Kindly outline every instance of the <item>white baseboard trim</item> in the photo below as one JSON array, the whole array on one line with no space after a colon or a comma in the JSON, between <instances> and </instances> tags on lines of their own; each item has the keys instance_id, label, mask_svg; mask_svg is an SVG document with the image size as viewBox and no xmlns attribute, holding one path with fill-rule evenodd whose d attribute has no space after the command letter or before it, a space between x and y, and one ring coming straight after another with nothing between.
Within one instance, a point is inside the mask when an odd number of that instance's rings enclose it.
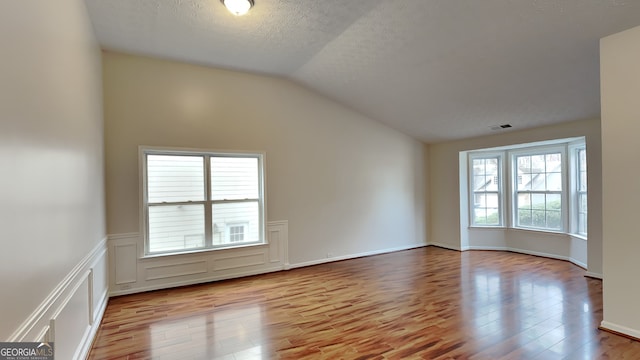
<instances>
[{"instance_id":1,"label":"white baseboard trim","mask_svg":"<svg viewBox=\"0 0 640 360\"><path fill-rule=\"evenodd\" d=\"M622 334L627 335L636 339L640 339L640 330L634 329L606 321L603 320L601 323L600 328L604 330L608 330L614 332Z\"/></svg>"},{"instance_id":2,"label":"white baseboard trim","mask_svg":"<svg viewBox=\"0 0 640 360\"><path fill-rule=\"evenodd\" d=\"M257 275L280 271L285 270L283 265L275 267L253 271L246 271L229 274L225 276L220 276L210 277L193 280L178 281L174 282L133 288L125 290L113 290L109 292L109 297L113 297L157 290L167 289L171 288L201 284L218 281L244 277Z\"/></svg>"},{"instance_id":3,"label":"white baseboard trim","mask_svg":"<svg viewBox=\"0 0 640 360\"><path fill-rule=\"evenodd\" d=\"M404 246L371 251L354 254L332 257L331 258L314 260L300 263L292 264L288 265L291 269L304 267L317 265L327 263L346 260L370 256L401 251L424 247L429 245L425 243L420 244L413 244Z\"/></svg>"},{"instance_id":4,"label":"white baseboard trim","mask_svg":"<svg viewBox=\"0 0 640 360\"><path fill-rule=\"evenodd\" d=\"M585 276L602 280L603 278L603 274L599 273L596 273L587 271L585 274Z\"/></svg>"},{"instance_id":5,"label":"white baseboard trim","mask_svg":"<svg viewBox=\"0 0 640 360\"><path fill-rule=\"evenodd\" d=\"M516 248L508 247L477 246L469 246L462 251L471 250L485 250L506 251L524 254L537 256L561 260L568 261L586 270L587 269L587 265L573 258L565 256L554 254L534 251Z\"/></svg>"},{"instance_id":6,"label":"white baseboard trim","mask_svg":"<svg viewBox=\"0 0 640 360\"><path fill-rule=\"evenodd\" d=\"M462 248L456 245L447 244L435 242L430 242L428 245L442 248L452 250L458 251L462 251L466 250L466 248Z\"/></svg>"}]
</instances>

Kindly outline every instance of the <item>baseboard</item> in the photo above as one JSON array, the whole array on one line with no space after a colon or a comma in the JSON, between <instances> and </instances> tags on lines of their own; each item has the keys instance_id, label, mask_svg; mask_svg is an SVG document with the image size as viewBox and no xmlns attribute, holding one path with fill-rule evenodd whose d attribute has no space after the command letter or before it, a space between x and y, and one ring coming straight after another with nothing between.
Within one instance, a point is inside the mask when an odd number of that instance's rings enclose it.
<instances>
[{"instance_id":1,"label":"baseboard","mask_svg":"<svg viewBox=\"0 0 640 360\"><path fill-rule=\"evenodd\" d=\"M585 276L592 278L598 279L602 280L603 278L603 274L599 273L596 273L587 271L585 274Z\"/></svg>"},{"instance_id":2,"label":"baseboard","mask_svg":"<svg viewBox=\"0 0 640 360\"><path fill-rule=\"evenodd\" d=\"M619 335L630 338L637 341L640 341L640 330L638 330L627 327L606 321L603 320L599 328L602 330L610 332Z\"/></svg>"},{"instance_id":3,"label":"baseboard","mask_svg":"<svg viewBox=\"0 0 640 360\"><path fill-rule=\"evenodd\" d=\"M458 251L462 251L466 250L466 248L464 249L458 246L447 244L435 242L430 242L428 245L442 248L452 250Z\"/></svg>"},{"instance_id":4,"label":"baseboard","mask_svg":"<svg viewBox=\"0 0 640 360\"><path fill-rule=\"evenodd\" d=\"M413 249L429 246L426 243L424 244L415 244L404 246L398 247L359 253L339 256L323 259L314 260L295 264L290 264L290 268L298 268L317 265L333 262L346 260L389 253Z\"/></svg>"},{"instance_id":5,"label":"baseboard","mask_svg":"<svg viewBox=\"0 0 640 360\"><path fill-rule=\"evenodd\" d=\"M586 270L587 269L587 265L573 258L559 255L555 254L533 251L516 248L508 247L477 246L469 246L464 250L484 250L507 251L512 252L543 257L560 260L568 261Z\"/></svg>"},{"instance_id":6,"label":"baseboard","mask_svg":"<svg viewBox=\"0 0 640 360\"><path fill-rule=\"evenodd\" d=\"M107 302L107 241L105 237L63 278L33 312L7 340L11 342L30 341L47 341L56 343L56 357L72 359L84 359L87 355L103 315ZM59 331L60 338L56 340L56 327L60 327Z\"/></svg>"}]
</instances>

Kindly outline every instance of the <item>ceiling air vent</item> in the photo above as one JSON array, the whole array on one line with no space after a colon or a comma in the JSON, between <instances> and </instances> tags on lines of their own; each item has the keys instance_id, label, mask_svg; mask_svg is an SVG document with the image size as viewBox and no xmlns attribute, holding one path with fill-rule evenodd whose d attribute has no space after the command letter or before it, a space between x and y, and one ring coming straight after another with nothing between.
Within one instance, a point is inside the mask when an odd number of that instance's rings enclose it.
<instances>
[{"instance_id":1,"label":"ceiling air vent","mask_svg":"<svg viewBox=\"0 0 640 360\"><path fill-rule=\"evenodd\" d=\"M509 124L501 124L503 125L498 125L490 126L490 129L496 131L494 130L499 130L511 128L513 126Z\"/></svg>"}]
</instances>

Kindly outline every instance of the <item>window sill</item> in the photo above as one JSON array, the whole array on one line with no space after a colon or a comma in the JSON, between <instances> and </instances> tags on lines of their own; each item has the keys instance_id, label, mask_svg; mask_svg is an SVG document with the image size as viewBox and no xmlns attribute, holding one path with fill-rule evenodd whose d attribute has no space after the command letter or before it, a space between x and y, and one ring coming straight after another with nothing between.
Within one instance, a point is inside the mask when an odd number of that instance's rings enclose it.
<instances>
[{"instance_id":1,"label":"window sill","mask_svg":"<svg viewBox=\"0 0 640 360\"><path fill-rule=\"evenodd\" d=\"M589 240L587 236L573 233L569 233L569 234L571 237L585 241Z\"/></svg>"},{"instance_id":2,"label":"window sill","mask_svg":"<svg viewBox=\"0 0 640 360\"><path fill-rule=\"evenodd\" d=\"M477 230L475 229L490 230L506 230L510 228L503 226L482 226L472 225L468 227L468 229L472 229Z\"/></svg>"},{"instance_id":3,"label":"window sill","mask_svg":"<svg viewBox=\"0 0 640 360\"><path fill-rule=\"evenodd\" d=\"M261 242L259 243L251 243L238 245L234 246L214 247L210 248L189 250L177 252L157 253L149 254L145 254L139 259L151 259L184 255L190 255L206 253L227 250L235 250L239 249L246 248L258 247L268 245L268 242Z\"/></svg>"}]
</instances>

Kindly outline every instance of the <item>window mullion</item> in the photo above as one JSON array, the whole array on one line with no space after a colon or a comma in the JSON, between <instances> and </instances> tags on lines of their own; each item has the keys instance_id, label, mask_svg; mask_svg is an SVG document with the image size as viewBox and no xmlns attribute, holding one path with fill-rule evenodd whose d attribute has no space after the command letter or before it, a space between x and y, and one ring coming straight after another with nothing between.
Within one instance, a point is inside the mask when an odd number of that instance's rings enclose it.
<instances>
[{"instance_id":1,"label":"window mullion","mask_svg":"<svg viewBox=\"0 0 640 360\"><path fill-rule=\"evenodd\" d=\"M205 207L204 211L205 215L205 247L209 248L213 246L213 224L212 220L213 216L212 212L211 193L211 180L210 155L205 155L204 158L204 180Z\"/></svg>"}]
</instances>

